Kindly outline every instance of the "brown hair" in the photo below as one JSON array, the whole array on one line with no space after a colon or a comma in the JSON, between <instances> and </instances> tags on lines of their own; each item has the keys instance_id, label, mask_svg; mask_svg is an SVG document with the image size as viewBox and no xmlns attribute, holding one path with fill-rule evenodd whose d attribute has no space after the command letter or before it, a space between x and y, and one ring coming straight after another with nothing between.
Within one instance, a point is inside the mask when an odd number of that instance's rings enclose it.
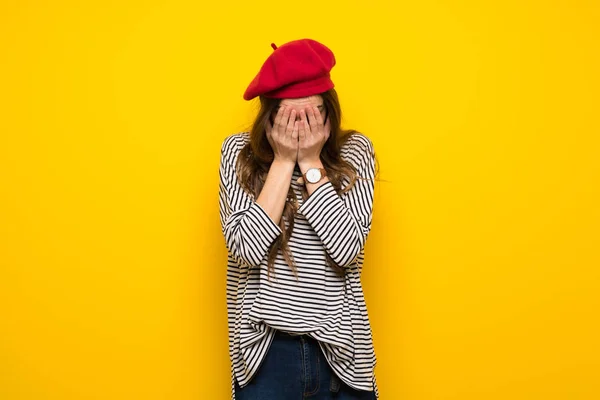
<instances>
[{"instance_id":1,"label":"brown hair","mask_svg":"<svg viewBox=\"0 0 600 400\"><path fill-rule=\"evenodd\" d=\"M271 115L279 105L281 99L264 97L260 95L260 108L250 130L250 141L243 147L238 156L236 166L236 171L240 184L245 191L257 198L262 189L271 164L274 158L274 153L268 141L265 129ZM358 176L358 172L352 164L341 158L340 153L341 146L354 134L359 132L355 130L341 130L341 110L337 93L333 88L320 94L330 122L331 132L321 151L321 160L333 187L339 195L348 191L353 186L357 179L368 179ZM287 196L292 201L286 201L281 219L278 224L282 232L270 247L268 258L268 277L273 270L276 256L280 249L285 260L297 278L297 270L288 244L294 225L294 219L298 206L295 194L291 185ZM336 264L326 252L326 262L340 274L344 274L344 269ZM303 199L307 200L308 194L305 186L301 186ZM349 184L345 187L341 188L344 177L348 178Z\"/></svg>"}]
</instances>

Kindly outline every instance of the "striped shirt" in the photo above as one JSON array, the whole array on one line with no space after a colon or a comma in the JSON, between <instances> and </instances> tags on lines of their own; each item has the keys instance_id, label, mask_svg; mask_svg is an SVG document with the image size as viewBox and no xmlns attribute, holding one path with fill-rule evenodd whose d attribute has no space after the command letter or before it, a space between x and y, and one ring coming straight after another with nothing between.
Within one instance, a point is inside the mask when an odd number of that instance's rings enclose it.
<instances>
[{"instance_id":1,"label":"striped shirt","mask_svg":"<svg viewBox=\"0 0 600 400\"><path fill-rule=\"evenodd\" d=\"M288 243L298 271L297 280L279 250L276 258L274 274L267 280L267 260L269 248L282 231L250 194L244 191L238 182L235 170L237 155L250 138L249 131L228 135L223 141L221 151L219 199L221 225L228 252L226 293L228 316L229 352L231 367L231 397L235 400L235 378L241 387L247 385L257 371L269 348L276 330L308 335L317 340L332 370L350 387L360 390L372 390L379 396L374 370L376 362L371 329L361 282L361 274L364 257L364 245L371 227L374 189L374 150L371 140L361 133L356 133L341 147L341 157L355 166L359 176L370 180L358 179L348 192L338 195L330 181L321 184L303 202L300 185L295 181L302 175L297 164L290 181L297 198L299 207L295 217L293 231ZM341 277L326 263L325 252L339 265L345 268L345 274ZM343 177L342 188L350 181Z\"/></svg>"}]
</instances>

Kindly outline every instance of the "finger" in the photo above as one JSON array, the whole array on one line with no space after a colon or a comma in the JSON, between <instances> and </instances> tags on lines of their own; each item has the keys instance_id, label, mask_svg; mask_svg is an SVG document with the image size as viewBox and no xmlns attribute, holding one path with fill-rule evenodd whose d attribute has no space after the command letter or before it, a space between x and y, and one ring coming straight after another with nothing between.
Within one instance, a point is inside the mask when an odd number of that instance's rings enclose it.
<instances>
[{"instance_id":1,"label":"finger","mask_svg":"<svg viewBox=\"0 0 600 400\"><path fill-rule=\"evenodd\" d=\"M306 114L303 109L300 112L301 118L298 125L299 129L299 137L300 141L305 139L307 125L306 124Z\"/></svg>"},{"instance_id":2,"label":"finger","mask_svg":"<svg viewBox=\"0 0 600 400\"><path fill-rule=\"evenodd\" d=\"M326 141L329 137L331 133L331 127L330 118L327 118L327 120L325 123L324 129L325 133L325 139Z\"/></svg>"},{"instance_id":3,"label":"finger","mask_svg":"<svg viewBox=\"0 0 600 400\"><path fill-rule=\"evenodd\" d=\"M283 128L282 131L285 130L286 130L286 128L289 124L290 115L292 111L293 111L291 107L285 106L285 109L282 115L281 126Z\"/></svg>"},{"instance_id":4,"label":"finger","mask_svg":"<svg viewBox=\"0 0 600 400\"><path fill-rule=\"evenodd\" d=\"M306 120L304 121L303 121L305 129L305 138L306 138L311 135L312 135L311 128L308 121Z\"/></svg>"},{"instance_id":5,"label":"finger","mask_svg":"<svg viewBox=\"0 0 600 400\"><path fill-rule=\"evenodd\" d=\"M310 129L307 122L307 117L306 112L303 108L300 112L300 120L299 127L300 131L299 132L299 136L301 140L304 139L309 132Z\"/></svg>"},{"instance_id":6,"label":"finger","mask_svg":"<svg viewBox=\"0 0 600 400\"><path fill-rule=\"evenodd\" d=\"M276 129L283 125L283 121L285 110L286 112L286 107L284 106L280 106L277 112L274 123L274 126Z\"/></svg>"},{"instance_id":7,"label":"finger","mask_svg":"<svg viewBox=\"0 0 600 400\"><path fill-rule=\"evenodd\" d=\"M314 108L312 107L308 107L307 110L308 118L310 126L311 133L318 133L318 124L315 115Z\"/></svg>"},{"instance_id":8,"label":"finger","mask_svg":"<svg viewBox=\"0 0 600 400\"><path fill-rule=\"evenodd\" d=\"M293 141L297 141L298 140L299 130L299 121L295 121L294 123L294 127L292 133L292 139Z\"/></svg>"},{"instance_id":9,"label":"finger","mask_svg":"<svg viewBox=\"0 0 600 400\"><path fill-rule=\"evenodd\" d=\"M269 119L268 119L266 123L265 129L267 137L270 137L271 133L271 132L273 128Z\"/></svg>"},{"instance_id":10,"label":"finger","mask_svg":"<svg viewBox=\"0 0 600 400\"><path fill-rule=\"evenodd\" d=\"M286 136L291 134L293 130L296 118L296 111L294 110L292 110L289 116L289 120L288 120L286 132Z\"/></svg>"},{"instance_id":11,"label":"finger","mask_svg":"<svg viewBox=\"0 0 600 400\"><path fill-rule=\"evenodd\" d=\"M319 127L322 127L324 123L322 114L321 113L317 106L313 107L313 108L317 123Z\"/></svg>"}]
</instances>

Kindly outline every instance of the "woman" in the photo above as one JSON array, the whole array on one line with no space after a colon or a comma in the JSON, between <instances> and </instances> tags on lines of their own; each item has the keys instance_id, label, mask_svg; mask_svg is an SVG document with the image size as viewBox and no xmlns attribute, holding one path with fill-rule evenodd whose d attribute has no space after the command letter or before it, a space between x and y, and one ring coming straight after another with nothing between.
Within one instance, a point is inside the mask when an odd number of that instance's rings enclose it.
<instances>
[{"instance_id":1,"label":"woman","mask_svg":"<svg viewBox=\"0 0 600 400\"><path fill-rule=\"evenodd\" d=\"M233 400L343 399L378 399L378 394L374 371L376 360L369 321L360 278L364 256L364 245L371 227L375 169L375 157L372 142L360 132L340 130L341 110L330 74L336 60L330 49L315 40L303 39L276 46L244 94L246 101L259 96L260 109L250 132L232 134L223 141L221 152L219 202L222 228L228 250L227 293L230 356Z\"/></svg>"}]
</instances>

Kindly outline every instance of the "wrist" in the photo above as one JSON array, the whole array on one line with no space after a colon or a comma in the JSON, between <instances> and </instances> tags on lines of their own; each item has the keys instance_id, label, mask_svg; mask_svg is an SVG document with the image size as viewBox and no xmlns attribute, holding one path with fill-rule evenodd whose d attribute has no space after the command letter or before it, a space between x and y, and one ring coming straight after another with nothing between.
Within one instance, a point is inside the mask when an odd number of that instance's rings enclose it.
<instances>
[{"instance_id":1,"label":"wrist","mask_svg":"<svg viewBox=\"0 0 600 400\"><path fill-rule=\"evenodd\" d=\"M302 173L305 174L308 169L313 168L323 168L323 165L320 159L315 159L313 160L303 160L298 162L299 167Z\"/></svg>"},{"instance_id":2,"label":"wrist","mask_svg":"<svg viewBox=\"0 0 600 400\"><path fill-rule=\"evenodd\" d=\"M283 168L288 168L293 170L295 167L296 162L292 160L280 158L275 157L272 163L272 165L280 166Z\"/></svg>"}]
</instances>

